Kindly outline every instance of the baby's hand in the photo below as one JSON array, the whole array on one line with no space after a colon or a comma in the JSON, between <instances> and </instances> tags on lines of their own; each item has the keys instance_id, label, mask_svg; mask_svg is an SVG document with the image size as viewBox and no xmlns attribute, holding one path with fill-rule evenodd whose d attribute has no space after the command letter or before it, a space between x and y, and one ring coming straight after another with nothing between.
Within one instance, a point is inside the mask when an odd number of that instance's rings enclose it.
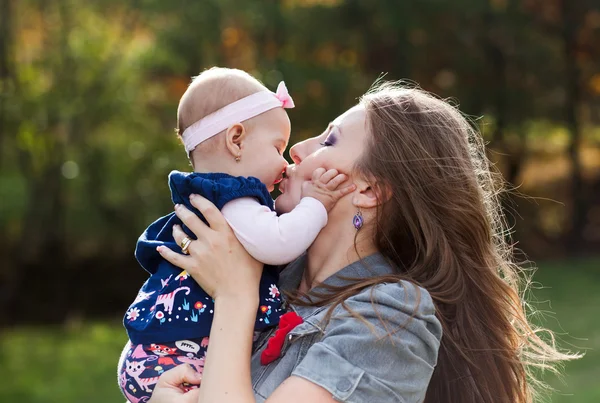
<instances>
[{"instance_id":1,"label":"baby's hand","mask_svg":"<svg viewBox=\"0 0 600 403\"><path fill-rule=\"evenodd\" d=\"M353 184L346 186L340 188L340 185L348 179L345 174L339 174L336 169L331 169L327 171L323 168L318 168L313 173L312 180L304 182L302 186L302 197L312 197L320 201L325 207L328 212L329 212L339 199L355 190L355 185Z\"/></svg>"}]
</instances>

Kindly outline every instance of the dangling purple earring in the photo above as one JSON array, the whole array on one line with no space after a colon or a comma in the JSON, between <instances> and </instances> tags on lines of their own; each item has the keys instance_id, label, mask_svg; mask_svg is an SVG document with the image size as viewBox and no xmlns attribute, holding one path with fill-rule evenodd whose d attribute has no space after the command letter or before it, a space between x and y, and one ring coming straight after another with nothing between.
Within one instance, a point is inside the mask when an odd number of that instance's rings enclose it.
<instances>
[{"instance_id":1,"label":"dangling purple earring","mask_svg":"<svg viewBox=\"0 0 600 403\"><path fill-rule=\"evenodd\" d=\"M357 212L353 218L353 224L356 230L358 231L362 227L364 222L362 214L359 207Z\"/></svg>"}]
</instances>

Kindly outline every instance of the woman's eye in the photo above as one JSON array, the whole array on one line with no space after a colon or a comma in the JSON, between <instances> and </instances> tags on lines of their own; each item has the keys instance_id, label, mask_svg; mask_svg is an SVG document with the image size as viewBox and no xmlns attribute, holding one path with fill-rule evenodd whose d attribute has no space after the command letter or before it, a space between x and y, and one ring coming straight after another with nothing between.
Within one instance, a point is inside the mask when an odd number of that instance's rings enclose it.
<instances>
[{"instance_id":1,"label":"woman's eye","mask_svg":"<svg viewBox=\"0 0 600 403\"><path fill-rule=\"evenodd\" d=\"M326 138L324 142L320 143L323 146L327 147L335 145L337 139L333 133L330 133Z\"/></svg>"}]
</instances>

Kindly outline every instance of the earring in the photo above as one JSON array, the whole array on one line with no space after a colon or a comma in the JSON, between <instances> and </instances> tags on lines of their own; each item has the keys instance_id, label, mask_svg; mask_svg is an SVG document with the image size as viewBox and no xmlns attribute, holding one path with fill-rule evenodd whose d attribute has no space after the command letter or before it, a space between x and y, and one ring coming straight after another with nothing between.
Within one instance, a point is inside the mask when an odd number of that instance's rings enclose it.
<instances>
[{"instance_id":1,"label":"earring","mask_svg":"<svg viewBox=\"0 0 600 403\"><path fill-rule=\"evenodd\" d=\"M236 163L237 162L240 162L241 158L241 155L237 155L235 158Z\"/></svg>"},{"instance_id":2,"label":"earring","mask_svg":"<svg viewBox=\"0 0 600 403\"><path fill-rule=\"evenodd\" d=\"M360 208L359 208L357 212L353 218L353 224L356 230L358 231L363 226L364 222L362 214Z\"/></svg>"}]
</instances>

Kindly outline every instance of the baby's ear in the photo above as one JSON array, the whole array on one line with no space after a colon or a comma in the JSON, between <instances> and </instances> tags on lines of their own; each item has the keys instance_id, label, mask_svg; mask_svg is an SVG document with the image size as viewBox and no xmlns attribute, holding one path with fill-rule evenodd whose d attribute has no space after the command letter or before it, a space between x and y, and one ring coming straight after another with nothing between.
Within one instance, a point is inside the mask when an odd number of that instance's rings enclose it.
<instances>
[{"instance_id":1,"label":"baby's ear","mask_svg":"<svg viewBox=\"0 0 600 403\"><path fill-rule=\"evenodd\" d=\"M247 134L247 131L242 123L235 123L227 128L225 136L226 138L226 144L227 148L234 158L241 157L243 146L243 142Z\"/></svg>"}]
</instances>

